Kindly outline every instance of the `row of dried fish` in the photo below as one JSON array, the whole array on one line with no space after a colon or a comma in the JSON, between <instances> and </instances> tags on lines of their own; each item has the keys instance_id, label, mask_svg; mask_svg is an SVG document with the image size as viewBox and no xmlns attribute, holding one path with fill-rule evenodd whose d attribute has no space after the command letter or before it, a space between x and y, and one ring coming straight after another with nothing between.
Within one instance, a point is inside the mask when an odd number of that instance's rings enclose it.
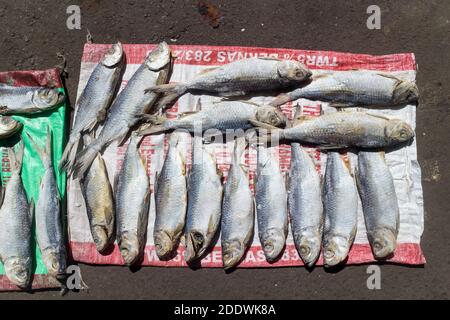
<instances>
[{"instance_id":1,"label":"row of dried fish","mask_svg":"<svg viewBox=\"0 0 450 320\"><path fill-rule=\"evenodd\" d=\"M13 147L7 149L11 170L11 175L5 187L1 189L0 214L0 260L4 265L6 275L11 282L21 288L28 288L32 280L34 255L33 244L33 219L35 222L36 238L44 264L50 276L62 281L65 277L66 271L66 260L65 233L62 227L60 198L52 163L51 154L51 133L49 129L45 147L39 146L29 134L28 139L31 148L37 151L40 156L45 171L40 183L40 189L38 199L28 199L22 180L21 173L24 154L24 141L19 141L16 152Z\"/></svg>"}]
</instances>

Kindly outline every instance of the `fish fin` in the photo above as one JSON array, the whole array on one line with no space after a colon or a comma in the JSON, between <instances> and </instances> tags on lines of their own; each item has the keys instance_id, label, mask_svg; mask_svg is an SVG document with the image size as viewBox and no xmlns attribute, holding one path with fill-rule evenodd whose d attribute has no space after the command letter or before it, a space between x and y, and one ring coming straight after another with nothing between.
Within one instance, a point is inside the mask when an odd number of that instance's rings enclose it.
<instances>
[{"instance_id":1,"label":"fish fin","mask_svg":"<svg viewBox=\"0 0 450 320\"><path fill-rule=\"evenodd\" d=\"M197 76L206 74L212 71L219 69L221 67L209 67L207 68L206 68L200 71L197 75Z\"/></svg>"},{"instance_id":2,"label":"fish fin","mask_svg":"<svg viewBox=\"0 0 450 320\"><path fill-rule=\"evenodd\" d=\"M257 59L262 60L277 61L282 61L281 59L273 57L268 56L266 57L257 57Z\"/></svg>"},{"instance_id":3,"label":"fish fin","mask_svg":"<svg viewBox=\"0 0 450 320\"><path fill-rule=\"evenodd\" d=\"M62 171L66 171L72 168L73 165L76 159L77 153L80 145L80 141L82 137L79 133L76 138L74 143L68 142L65 147L63 154L60 161L58 165L59 170Z\"/></svg>"},{"instance_id":4,"label":"fish fin","mask_svg":"<svg viewBox=\"0 0 450 320\"><path fill-rule=\"evenodd\" d=\"M137 135L144 136L149 135L160 134L168 130L164 128L162 124L158 124L154 125L152 124L144 123L139 127L137 128L136 133Z\"/></svg>"},{"instance_id":5,"label":"fish fin","mask_svg":"<svg viewBox=\"0 0 450 320\"><path fill-rule=\"evenodd\" d=\"M30 221L32 221L35 213L35 204L34 199L31 199L30 203L29 204L29 215Z\"/></svg>"},{"instance_id":6,"label":"fish fin","mask_svg":"<svg viewBox=\"0 0 450 320\"><path fill-rule=\"evenodd\" d=\"M390 79L400 82L402 81L402 80L395 76L390 74L381 72L377 72L377 75Z\"/></svg>"},{"instance_id":7,"label":"fish fin","mask_svg":"<svg viewBox=\"0 0 450 320\"><path fill-rule=\"evenodd\" d=\"M337 109L340 108L344 108L353 107L357 106L353 103L349 102L348 103L342 102L330 102L329 105L331 107L333 107Z\"/></svg>"},{"instance_id":8,"label":"fish fin","mask_svg":"<svg viewBox=\"0 0 450 320\"><path fill-rule=\"evenodd\" d=\"M129 133L128 131L124 133L122 133L122 135L117 137L117 146L119 147L123 146L123 145L128 139Z\"/></svg>"},{"instance_id":9,"label":"fish fin","mask_svg":"<svg viewBox=\"0 0 450 320\"><path fill-rule=\"evenodd\" d=\"M92 147L88 146L77 155L77 158L75 163L73 167L73 171L74 175L80 179L84 177L85 172L89 169L93 161L97 155L98 151L94 150Z\"/></svg>"},{"instance_id":10,"label":"fish fin","mask_svg":"<svg viewBox=\"0 0 450 320\"><path fill-rule=\"evenodd\" d=\"M153 124L158 125L156 124L161 124L168 119L164 116L157 115L153 114L141 114L139 117L141 122L150 123L148 124Z\"/></svg>"},{"instance_id":11,"label":"fish fin","mask_svg":"<svg viewBox=\"0 0 450 320\"><path fill-rule=\"evenodd\" d=\"M161 174L157 171L155 171L155 177L153 187L153 193L155 194L157 193L158 183L159 174Z\"/></svg>"},{"instance_id":12,"label":"fish fin","mask_svg":"<svg viewBox=\"0 0 450 320\"><path fill-rule=\"evenodd\" d=\"M202 110L202 105L201 98L199 98L196 103L195 108L194 106L194 111L197 111L198 112Z\"/></svg>"},{"instance_id":13,"label":"fish fin","mask_svg":"<svg viewBox=\"0 0 450 320\"><path fill-rule=\"evenodd\" d=\"M217 94L221 97L239 97L247 95L245 91L233 91L231 92L220 92Z\"/></svg>"},{"instance_id":14,"label":"fish fin","mask_svg":"<svg viewBox=\"0 0 450 320\"><path fill-rule=\"evenodd\" d=\"M191 111L187 111L179 113L177 118L179 119L190 115L198 113L200 111L193 110Z\"/></svg>"},{"instance_id":15,"label":"fish fin","mask_svg":"<svg viewBox=\"0 0 450 320\"><path fill-rule=\"evenodd\" d=\"M320 150L330 150L345 149L349 147L346 145L342 145L334 144L336 145L330 144L322 144L324 145L319 145L318 148Z\"/></svg>"},{"instance_id":16,"label":"fish fin","mask_svg":"<svg viewBox=\"0 0 450 320\"><path fill-rule=\"evenodd\" d=\"M280 129L276 127L266 123L258 121L258 120L251 119L247 120L255 127L263 128L268 129Z\"/></svg>"},{"instance_id":17,"label":"fish fin","mask_svg":"<svg viewBox=\"0 0 450 320\"><path fill-rule=\"evenodd\" d=\"M15 152L13 146L12 148L8 148L8 154L10 161L10 163L12 170L20 174L22 168L22 164L24 151L24 144L22 139L18 143L18 147L17 152Z\"/></svg>"},{"instance_id":18,"label":"fish fin","mask_svg":"<svg viewBox=\"0 0 450 320\"><path fill-rule=\"evenodd\" d=\"M385 151L380 151L378 152L383 161L386 161Z\"/></svg>"},{"instance_id":19,"label":"fish fin","mask_svg":"<svg viewBox=\"0 0 450 320\"><path fill-rule=\"evenodd\" d=\"M389 121L392 120L392 119L384 115L381 115L372 113L369 111L370 112L365 112L366 114L371 116L374 117L375 117Z\"/></svg>"},{"instance_id":20,"label":"fish fin","mask_svg":"<svg viewBox=\"0 0 450 320\"><path fill-rule=\"evenodd\" d=\"M289 127L293 127L294 126L299 122L298 119L303 116L303 106L302 106L298 103L293 107L295 108L295 112L293 118L289 123L290 124Z\"/></svg>"},{"instance_id":21,"label":"fish fin","mask_svg":"<svg viewBox=\"0 0 450 320\"><path fill-rule=\"evenodd\" d=\"M308 115L300 115L297 119L296 117L296 122L297 124L307 121L311 120L316 118L316 117Z\"/></svg>"},{"instance_id":22,"label":"fish fin","mask_svg":"<svg viewBox=\"0 0 450 320\"><path fill-rule=\"evenodd\" d=\"M4 189L1 181L0 183L0 207L2 206L4 199L5 194Z\"/></svg>"},{"instance_id":23,"label":"fish fin","mask_svg":"<svg viewBox=\"0 0 450 320\"><path fill-rule=\"evenodd\" d=\"M44 166L51 166L51 133L49 125L47 128L47 135L45 148L40 147L35 141L31 135L28 132L26 133L32 145L39 155Z\"/></svg>"},{"instance_id":24,"label":"fish fin","mask_svg":"<svg viewBox=\"0 0 450 320\"><path fill-rule=\"evenodd\" d=\"M271 106L278 107L284 104L293 100L288 93L282 93L275 97L269 104Z\"/></svg>"}]
</instances>

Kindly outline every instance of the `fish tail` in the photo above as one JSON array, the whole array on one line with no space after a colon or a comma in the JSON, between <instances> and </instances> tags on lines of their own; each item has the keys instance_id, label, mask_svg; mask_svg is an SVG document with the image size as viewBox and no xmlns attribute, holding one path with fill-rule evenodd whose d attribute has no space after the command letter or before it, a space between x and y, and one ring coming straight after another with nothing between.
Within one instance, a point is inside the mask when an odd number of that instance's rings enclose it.
<instances>
[{"instance_id":1,"label":"fish tail","mask_svg":"<svg viewBox=\"0 0 450 320\"><path fill-rule=\"evenodd\" d=\"M274 99L274 100L269 103L269 105L274 107L278 107L288 102L293 100L291 96L287 93L283 93L279 95Z\"/></svg>"},{"instance_id":2,"label":"fish tail","mask_svg":"<svg viewBox=\"0 0 450 320\"><path fill-rule=\"evenodd\" d=\"M39 146L28 132L26 133L30 141L34 148L38 153L45 168L48 168L52 166L51 153L51 132L50 127L47 127L47 133L45 149Z\"/></svg>"},{"instance_id":3,"label":"fish tail","mask_svg":"<svg viewBox=\"0 0 450 320\"><path fill-rule=\"evenodd\" d=\"M14 151L14 148L8 148L8 155L10 160L11 170L20 174L22 166L23 157L24 151L24 145L23 140L19 140L18 145L17 152Z\"/></svg>"},{"instance_id":4,"label":"fish tail","mask_svg":"<svg viewBox=\"0 0 450 320\"><path fill-rule=\"evenodd\" d=\"M236 138L234 145L234 157L235 161L239 161L240 157L241 158L245 151L247 144L246 137L244 136L242 137L240 137Z\"/></svg>"},{"instance_id":5,"label":"fish tail","mask_svg":"<svg viewBox=\"0 0 450 320\"><path fill-rule=\"evenodd\" d=\"M167 130L163 124L157 124L147 123L143 123L136 131L136 135L141 136L151 135L155 134L159 134L164 132L167 131Z\"/></svg>"},{"instance_id":6,"label":"fish tail","mask_svg":"<svg viewBox=\"0 0 450 320\"><path fill-rule=\"evenodd\" d=\"M60 171L66 171L71 170L76 158L77 151L79 147L79 144L81 139L81 135L79 132L74 138L70 138L65 148L60 161L58 167Z\"/></svg>"},{"instance_id":7,"label":"fish tail","mask_svg":"<svg viewBox=\"0 0 450 320\"><path fill-rule=\"evenodd\" d=\"M145 91L148 92L160 93L164 94L159 100L157 105L158 109L164 109L168 106L172 104L175 100L186 92L188 88L187 86L182 84L176 83L170 83L168 84L164 84L153 86Z\"/></svg>"},{"instance_id":8,"label":"fish tail","mask_svg":"<svg viewBox=\"0 0 450 320\"><path fill-rule=\"evenodd\" d=\"M91 145L89 145L77 155L77 158L75 163L73 166L73 174L80 179L83 178L86 172L89 168L100 150L98 150Z\"/></svg>"}]
</instances>

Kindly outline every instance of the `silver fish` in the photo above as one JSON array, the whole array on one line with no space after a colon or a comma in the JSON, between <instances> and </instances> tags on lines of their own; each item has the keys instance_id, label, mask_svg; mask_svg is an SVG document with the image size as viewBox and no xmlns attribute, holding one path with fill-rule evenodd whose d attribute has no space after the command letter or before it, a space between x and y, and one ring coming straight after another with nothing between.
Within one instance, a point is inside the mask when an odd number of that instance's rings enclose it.
<instances>
[{"instance_id":1,"label":"silver fish","mask_svg":"<svg viewBox=\"0 0 450 320\"><path fill-rule=\"evenodd\" d=\"M221 173L218 171L214 157L206 150L202 144L201 137L195 135L193 145L193 162L188 181L188 205L185 230L185 237L186 247L184 259L189 263L200 258L211 245L220 225L221 213L221 207L223 192L223 188L221 180Z\"/></svg>"},{"instance_id":2,"label":"silver fish","mask_svg":"<svg viewBox=\"0 0 450 320\"><path fill-rule=\"evenodd\" d=\"M169 258L176 248L182 235L186 217L187 203L187 188L186 167L184 159L179 146L181 139L181 135L176 133L172 133L169 142L169 148L161 171L157 176L155 186L155 208L156 216L153 236L157 254L160 259L164 259Z\"/></svg>"},{"instance_id":3,"label":"silver fish","mask_svg":"<svg viewBox=\"0 0 450 320\"><path fill-rule=\"evenodd\" d=\"M320 145L325 148L344 148L349 147L378 148L394 146L408 141L414 137L414 132L410 125L401 120L395 119L389 119L381 116L377 116L363 112L342 112L329 113L316 117L303 117L298 125L284 129L275 129L271 132L272 138L276 137L283 140L315 144Z\"/></svg>"},{"instance_id":4,"label":"silver fish","mask_svg":"<svg viewBox=\"0 0 450 320\"><path fill-rule=\"evenodd\" d=\"M311 76L311 71L304 65L296 61L288 60L284 60L269 58L251 58L239 60L217 67L207 69L199 74L193 79L185 83L177 83L153 86L147 90L155 92L161 92L167 95L161 100L160 104L164 106L170 103L180 96L188 92L196 91L217 93L223 96L243 96L250 92L277 89L288 87L300 83Z\"/></svg>"},{"instance_id":5,"label":"silver fish","mask_svg":"<svg viewBox=\"0 0 450 320\"><path fill-rule=\"evenodd\" d=\"M48 271L49 275L58 278L63 278L66 273L67 260L65 241L65 237L62 225L62 220L60 206L60 197L55 175L53 169L51 149L51 131L47 127L47 137L45 149L39 146L27 132L30 141L40 156L45 171L41 181L40 188L39 197L36 204L35 213L37 242L39 246L44 264Z\"/></svg>"},{"instance_id":6,"label":"silver fish","mask_svg":"<svg viewBox=\"0 0 450 320\"><path fill-rule=\"evenodd\" d=\"M114 186L115 198L115 208L117 223L117 240L122 257L127 265L132 265L137 261L142 253L145 244L151 191L149 178L147 174L145 163L139 152L138 144L141 139L132 134L121 169L117 174Z\"/></svg>"},{"instance_id":7,"label":"silver fish","mask_svg":"<svg viewBox=\"0 0 450 320\"><path fill-rule=\"evenodd\" d=\"M8 116L0 116L0 139L5 139L10 137L19 131L23 128L23 123L19 122Z\"/></svg>"},{"instance_id":8,"label":"silver fish","mask_svg":"<svg viewBox=\"0 0 450 320\"><path fill-rule=\"evenodd\" d=\"M164 83L168 80L171 58L171 52L169 47L164 41L149 53L144 62L133 75L125 87L114 100L108 111L106 119L102 129L98 136L93 142L86 146L84 150L77 154L74 170L78 177L82 177L91 164L98 152L100 152L113 141L118 141L120 145L127 135L129 131L141 118L143 114L150 112L154 103L158 97L158 94L151 92L145 92L145 88L149 85Z\"/></svg>"},{"instance_id":9,"label":"silver fish","mask_svg":"<svg viewBox=\"0 0 450 320\"><path fill-rule=\"evenodd\" d=\"M324 179L323 194L324 215L325 216L323 246L325 266L333 266L338 264L345 260L356 235L357 226L358 194L353 176L344 160L338 152L328 152L327 159L326 170Z\"/></svg>"},{"instance_id":10,"label":"silver fish","mask_svg":"<svg viewBox=\"0 0 450 320\"><path fill-rule=\"evenodd\" d=\"M335 107L378 106L393 106L417 102L419 95L418 89L415 83L405 80L400 79L395 76L377 71L360 70L354 71L348 71L328 72L314 75L311 82L290 92L281 94L270 104L274 106L279 106L287 102L303 98L330 102L330 105Z\"/></svg>"},{"instance_id":11,"label":"silver fish","mask_svg":"<svg viewBox=\"0 0 450 320\"><path fill-rule=\"evenodd\" d=\"M90 168L86 173L84 177L80 182L83 195L85 200L86 208L90 226L91 234L98 252L103 252L111 245L114 240L114 229L115 217L113 193L109 180L106 166L103 159L99 153L98 153Z\"/></svg>"},{"instance_id":12,"label":"silver fish","mask_svg":"<svg viewBox=\"0 0 450 320\"><path fill-rule=\"evenodd\" d=\"M296 248L300 256L306 265L310 267L314 265L319 256L321 248L324 222L322 198L321 193L321 179L316 169L314 162L302 146L297 143L291 143L291 164L288 195L288 202L291 221L291 228Z\"/></svg>"},{"instance_id":13,"label":"silver fish","mask_svg":"<svg viewBox=\"0 0 450 320\"><path fill-rule=\"evenodd\" d=\"M223 265L225 270L233 268L240 262L253 239L254 227L254 199L250 188L248 175L241 162L242 155L245 151L246 145L245 137L239 137L235 142L234 151L232 161L225 185L222 207L221 232L221 240Z\"/></svg>"},{"instance_id":14,"label":"silver fish","mask_svg":"<svg viewBox=\"0 0 450 320\"><path fill-rule=\"evenodd\" d=\"M279 165L271 151L271 148L267 148L263 146L258 146L257 151L258 155L257 166L257 172L255 188L256 211L257 217L259 238L267 261L271 262L276 260L281 254L284 248L286 239L288 232L288 222L287 191L285 181L280 169Z\"/></svg>"},{"instance_id":15,"label":"silver fish","mask_svg":"<svg viewBox=\"0 0 450 320\"><path fill-rule=\"evenodd\" d=\"M397 198L391 173L384 159L384 153L376 152L368 152L360 151L358 155L358 164L356 172L357 184L362 204L368 238L371 245L374 256L378 259L382 259L388 257L395 251L399 226L399 210Z\"/></svg>"},{"instance_id":16,"label":"silver fish","mask_svg":"<svg viewBox=\"0 0 450 320\"><path fill-rule=\"evenodd\" d=\"M60 105L64 101L65 97L64 93L59 91L58 89L54 89L42 87L24 86L17 87L4 84L0 84L0 115L17 114L31 114L48 110Z\"/></svg>"},{"instance_id":17,"label":"silver fish","mask_svg":"<svg viewBox=\"0 0 450 320\"><path fill-rule=\"evenodd\" d=\"M119 42L111 47L105 54L102 59L97 65L91 74L87 83L76 104L75 110L77 110L75 118L68 142L65 148L58 167L65 170L72 168L81 140L82 133L88 133L94 129L97 124L103 122L106 116L107 110L111 103L120 80L120 75L124 65L123 60L123 51L121 43Z\"/></svg>"},{"instance_id":18,"label":"silver fish","mask_svg":"<svg viewBox=\"0 0 450 320\"><path fill-rule=\"evenodd\" d=\"M222 101L214 104L208 108L201 110L199 101L196 107L197 111L190 112L174 120L163 119L161 125L155 125L152 123L142 125L138 132L141 135L153 134L176 129L184 129L193 132L201 129L202 133L208 130L215 130L223 132L229 129L249 129L258 125L268 125L272 127L285 127L287 120L284 114L278 108L267 106L258 106L257 104L240 101Z\"/></svg>"},{"instance_id":19,"label":"silver fish","mask_svg":"<svg viewBox=\"0 0 450 320\"><path fill-rule=\"evenodd\" d=\"M32 240L32 212L33 204L29 205L21 177L21 171L24 147L23 142L21 141L16 155L11 147L7 150L10 161L11 169L11 176L5 187L2 206L0 210L0 259L4 266L6 275L11 282L21 288L26 288L30 286L32 271L33 251L31 246Z\"/></svg>"}]
</instances>

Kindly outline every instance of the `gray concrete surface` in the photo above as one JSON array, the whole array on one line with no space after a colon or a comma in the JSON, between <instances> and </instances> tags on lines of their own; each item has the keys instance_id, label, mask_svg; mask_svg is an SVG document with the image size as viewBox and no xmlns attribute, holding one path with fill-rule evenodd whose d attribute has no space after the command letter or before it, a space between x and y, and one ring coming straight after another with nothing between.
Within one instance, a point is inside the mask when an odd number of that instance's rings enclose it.
<instances>
[{"instance_id":1,"label":"gray concrete surface","mask_svg":"<svg viewBox=\"0 0 450 320\"><path fill-rule=\"evenodd\" d=\"M417 117L417 136L419 160L423 170L423 183L425 203L425 230L422 240L423 249L428 262L425 267L415 268L391 265L382 266L382 290L371 291L366 288L366 266L347 267L337 273L330 273L318 268L310 272L299 268L238 270L228 275L219 269L189 270L185 269L144 268L136 272L120 267L92 266L82 265L83 278L90 288L89 292L69 293L64 299L128 298L133 299L160 299L164 298L189 299L265 299L378 298L395 299L404 298L423 299L450 298L449 255L449 158L450 28L450 2L433 0L366 1L362 0L345 1L231 0L214 1L222 15L221 25L213 30L197 11L196 1L179 0L141 1L122 0L62 1L0 0L0 70L31 69L42 69L54 66L58 62L54 53L64 51L68 61L67 87L71 102L74 103L79 73L80 59L88 27L97 43L111 43L118 39L125 43L148 43L176 39L178 44L235 45L329 50L375 54L414 52L419 65L418 80L421 96ZM82 12L82 30L71 31L66 28L66 7L70 4L80 4ZM382 9L382 30L367 30L366 25L366 8L375 3ZM0 293L0 299L20 299L60 298L57 291L33 293Z\"/></svg>"}]
</instances>

